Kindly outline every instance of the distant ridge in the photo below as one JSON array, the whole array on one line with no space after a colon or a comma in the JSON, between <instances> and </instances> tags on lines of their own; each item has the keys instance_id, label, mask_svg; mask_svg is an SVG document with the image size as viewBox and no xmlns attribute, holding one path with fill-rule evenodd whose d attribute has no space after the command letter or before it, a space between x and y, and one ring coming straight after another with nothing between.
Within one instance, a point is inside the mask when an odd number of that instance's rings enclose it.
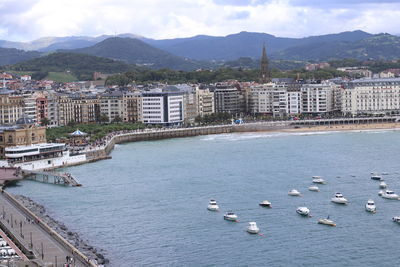
<instances>
[{"instance_id":1,"label":"distant ridge","mask_svg":"<svg viewBox=\"0 0 400 267\"><path fill-rule=\"evenodd\" d=\"M157 69L164 68L168 68L178 70L194 70L201 67L201 64L192 60L182 58L167 52L151 46L148 44L138 39L114 37L104 40L92 46L79 49L71 50L71 52L76 53L86 54L119 60L132 64L142 65L146 67Z\"/></svg>"},{"instance_id":2,"label":"distant ridge","mask_svg":"<svg viewBox=\"0 0 400 267\"><path fill-rule=\"evenodd\" d=\"M74 74L80 79L84 80L91 79L93 72L97 71L105 73L120 73L135 69L136 67L120 61L83 54L71 53L58 52L12 65L7 68L11 70L22 71L56 72L64 72L68 71Z\"/></svg>"}]
</instances>

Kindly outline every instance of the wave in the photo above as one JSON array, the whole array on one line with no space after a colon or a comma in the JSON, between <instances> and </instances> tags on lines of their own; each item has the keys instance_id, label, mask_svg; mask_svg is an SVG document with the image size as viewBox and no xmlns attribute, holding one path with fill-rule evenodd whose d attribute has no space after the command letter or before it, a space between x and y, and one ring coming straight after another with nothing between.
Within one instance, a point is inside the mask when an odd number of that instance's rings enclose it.
<instances>
[{"instance_id":1,"label":"wave","mask_svg":"<svg viewBox=\"0 0 400 267\"><path fill-rule=\"evenodd\" d=\"M392 129L366 129L348 130L326 131L320 131L298 132L264 132L236 133L222 134L210 135L206 136L201 139L203 141L241 141L255 139L272 138L294 136L301 136L320 135L324 135L342 133L359 133L361 132L371 134L378 134L390 132L395 131L399 131L400 128L394 128Z\"/></svg>"}]
</instances>

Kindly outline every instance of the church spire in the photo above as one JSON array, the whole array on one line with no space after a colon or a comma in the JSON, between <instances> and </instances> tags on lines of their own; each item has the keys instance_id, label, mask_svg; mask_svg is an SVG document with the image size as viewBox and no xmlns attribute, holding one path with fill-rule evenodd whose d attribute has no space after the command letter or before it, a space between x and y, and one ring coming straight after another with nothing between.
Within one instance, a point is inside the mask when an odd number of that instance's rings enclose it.
<instances>
[{"instance_id":1,"label":"church spire","mask_svg":"<svg viewBox=\"0 0 400 267\"><path fill-rule=\"evenodd\" d=\"M268 65L268 59L267 57L265 44L264 42L262 53L261 64L260 81L261 83L265 83L270 82L270 75Z\"/></svg>"}]
</instances>

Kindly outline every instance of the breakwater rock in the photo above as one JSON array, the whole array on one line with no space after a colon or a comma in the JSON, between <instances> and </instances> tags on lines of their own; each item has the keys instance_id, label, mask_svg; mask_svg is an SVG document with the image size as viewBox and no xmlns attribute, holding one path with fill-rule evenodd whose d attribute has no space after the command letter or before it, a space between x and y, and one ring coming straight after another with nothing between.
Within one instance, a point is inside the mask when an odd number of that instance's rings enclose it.
<instances>
[{"instance_id":1,"label":"breakwater rock","mask_svg":"<svg viewBox=\"0 0 400 267\"><path fill-rule=\"evenodd\" d=\"M21 195L15 195L14 197L22 204L28 209L41 219L50 227L58 233L81 252L90 259L96 260L99 265L108 265L109 261L108 259L104 257L104 250L90 246L87 242L80 238L79 234L75 232L70 231L65 224L54 219L48 215L44 206L37 203L28 197Z\"/></svg>"}]
</instances>

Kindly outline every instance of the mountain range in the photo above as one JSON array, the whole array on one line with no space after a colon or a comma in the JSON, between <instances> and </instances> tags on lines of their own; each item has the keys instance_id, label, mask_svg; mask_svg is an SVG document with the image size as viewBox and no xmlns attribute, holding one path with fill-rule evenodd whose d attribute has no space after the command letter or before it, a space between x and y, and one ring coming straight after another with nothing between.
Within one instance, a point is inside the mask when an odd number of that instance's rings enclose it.
<instances>
[{"instance_id":1,"label":"mountain range","mask_svg":"<svg viewBox=\"0 0 400 267\"><path fill-rule=\"evenodd\" d=\"M312 61L324 61L348 58L363 60L373 59L378 60L392 60L400 57L400 37L388 34L372 34L358 30L346 32L301 38L292 38L278 37L264 33L242 32L221 37L202 35L186 38L181 38L158 40L132 34L123 34L116 36L104 35L96 37L79 36L61 37L48 37L29 42L12 42L0 39L0 65L8 65L56 52L66 52L92 55L122 61L128 64L144 66L155 69L166 68L178 70L193 70L201 68L214 68L239 59L248 58L256 60L260 57L262 45L266 45L268 55L273 62L277 60L295 61L297 66L299 61L303 62ZM248 62L245 59L238 62Z\"/></svg>"}]
</instances>

